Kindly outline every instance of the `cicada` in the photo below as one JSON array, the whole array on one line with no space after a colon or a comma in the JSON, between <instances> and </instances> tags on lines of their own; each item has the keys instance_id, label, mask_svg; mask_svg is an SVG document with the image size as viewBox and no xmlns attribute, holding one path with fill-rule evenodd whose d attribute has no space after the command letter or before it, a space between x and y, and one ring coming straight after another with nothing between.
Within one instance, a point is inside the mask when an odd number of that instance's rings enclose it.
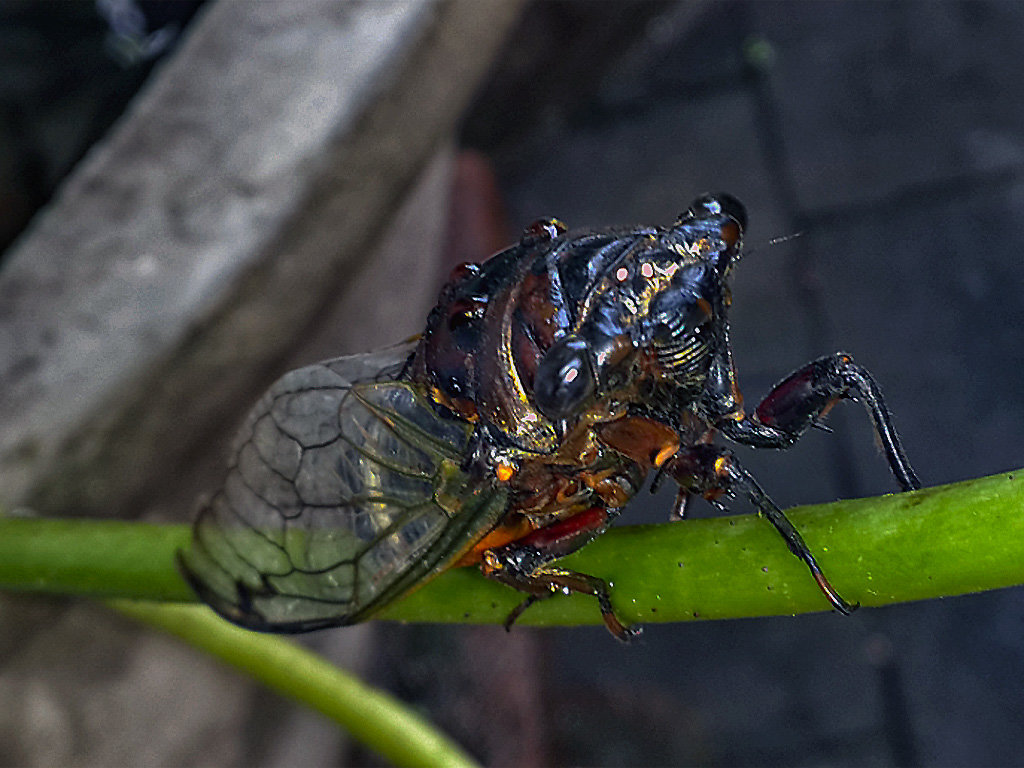
<instances>
[{"instance_id":1,"label":"cicada","mask_svg":"<svg viewBox=\"0 0 1024 768\"><path fill-rule=\"evenodd\" d=\"M741 255L747 213L737 199L722 193L698 198L672 225L571 232L557 219L541 219L526 229L519 242L481 264L460 264L445 284L419 338L381 351L332 359L285 374L257 403L240 432L224 485L199 512L191 548L179 557L183 572L201 597L225 618L256 631L299 632L361 621L439 573L456 566L476 566L488 577L526 593L507 625L533 602L561 592L594 595L606 625L617 638L628 639L637 631L617 618L606 582L562 567L558 560L600 535L653 471L679 485L674 516L682 517L688 499L744 497L777 529L835 609L846 614L854 608L833 589L801 536L731 451L714 443L715 436L758 448L788 448L841 399L861 401L869 412L898 484L905 490L919 488L874 378L843 352L815 360L784 378L749 414L742 405L729 339L730 276Z\"/></svg>"}]
</instances>

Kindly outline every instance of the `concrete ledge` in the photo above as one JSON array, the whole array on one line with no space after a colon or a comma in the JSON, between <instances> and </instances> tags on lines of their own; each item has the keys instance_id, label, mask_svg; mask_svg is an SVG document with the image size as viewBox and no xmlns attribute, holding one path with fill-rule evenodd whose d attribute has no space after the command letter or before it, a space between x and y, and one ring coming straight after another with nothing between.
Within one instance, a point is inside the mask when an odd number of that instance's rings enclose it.
<instances>
[{"instance_id":1,"label":"concrete ledge","mask_svg":"<svg viewBox=\"0 0 1024 768\"><path fill-rule=\"evenodd\" d=\"M295 339L362 263L404 192L456 120L518 11L519 2L465 2L345 3L324 0L290 3L252 3L224 0L206 10L172 60L165 64L109 137L93 151L13 251L0 278L0 486L0 501L6 505L27 504L42 512L124 514L149 486L250 403Z\"/></svg>"}]
</instances>

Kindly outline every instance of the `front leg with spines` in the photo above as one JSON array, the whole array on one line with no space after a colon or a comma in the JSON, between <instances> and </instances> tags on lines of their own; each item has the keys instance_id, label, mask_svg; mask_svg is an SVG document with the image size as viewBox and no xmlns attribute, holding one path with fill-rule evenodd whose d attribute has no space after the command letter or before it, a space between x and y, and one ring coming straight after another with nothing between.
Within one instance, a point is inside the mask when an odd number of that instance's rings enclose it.
<instances>
[{"instance_id":1,"label":"front leg with spines","mask_svg":"<svg viewBox=\"0 0 1024 768\"><path fill-rule=\"evenodd\" d=\"M863 403L869 412L893 473L904 491L920 489L920 483L905 455L879 387L869 372L853 362L852 357L844 353L836 353L811 362L795 371L774 387L756 408L752 417L746 418L741 412L722 415L714 425L726 436L736 442L759 448L785 448L790 446L808 429L816 425L832 406L843 398Z\"/></svg>"}]
</instances>

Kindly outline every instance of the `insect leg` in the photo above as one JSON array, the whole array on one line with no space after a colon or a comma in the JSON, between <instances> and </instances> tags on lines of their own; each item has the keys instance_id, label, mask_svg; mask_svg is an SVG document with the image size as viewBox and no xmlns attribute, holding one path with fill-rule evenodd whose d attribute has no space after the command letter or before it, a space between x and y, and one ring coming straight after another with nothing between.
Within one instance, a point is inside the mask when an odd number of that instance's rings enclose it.
<instances>
[{"instance_id":1,"label":"insect leg","mask_svg":"<svg viewBox=\"0 0 1024 768\"><path fill-rule=\"evenodd\" d=\"M859 606L855 603L850 603L841 597L825 576L812 553L799 532L748 471L742 467L729 450L706 444L697 446L671 459L668 471L675 477L682 487L701 493L714 503L722 494L730 496L745 495L756 509L758 514L768 520L781 535L790 551L805 563L816 583L835 609L846 616Z\"/></svg>"},{"instance_id":2,"label":"insect leg","mask_svg":"<svg viewBox=\"0 0 1024 768\"><path fill-rule=\"evenodd\" d=\"M481 569L485 576L529 594L527 598L510 613L505 622L507 630L531 604L559 593L568 594L578 592L596 597L606 627L621 641L628 641L639 634L641 630L624 625L613 612L608 584L596 577L553 566L554 561L580 548L605 530L617 511L598 507L592 507L578 514L538 530L519 540L483 553Z\"/></svg>"},{"instance_id":3,"label":"insect leg","mask_svg":"<svg viewBox=\"0 0 1024 768\"><path fill-rule=\"evenodd\" d=\"M530 591L529 596L514 609L505 620L504 625L507 630L531 604L559 593L568 594L575 592L591 595L597 598L602 617L607 628L620 641L627 642L640 634L641 629L624 625L615 614L611 604L608 585L599 578L573 571L546 566L540 567L528 574L515 574L505 566L500 577L497 572L488 573L490 577L522 591Z\"/></svg>"},{"instance_id":4,"label":"insect leg","mask_svg":"<svg viewBox=\"0 0 1024 768\"><path fill-rule=\"evenodd\" d=\"M738 442L756 447L784 448L790 446L809 428L814 427L835 403L842 399L862 402L869 412L893 473L903 490L914 490L922 487L907 459L878 385L868 371L857 364L846 353L837 353L809 363L791 374L773 388L757 407L751 419L727 417L716 424L723 434Z\"/></svg>"}]
</instances>

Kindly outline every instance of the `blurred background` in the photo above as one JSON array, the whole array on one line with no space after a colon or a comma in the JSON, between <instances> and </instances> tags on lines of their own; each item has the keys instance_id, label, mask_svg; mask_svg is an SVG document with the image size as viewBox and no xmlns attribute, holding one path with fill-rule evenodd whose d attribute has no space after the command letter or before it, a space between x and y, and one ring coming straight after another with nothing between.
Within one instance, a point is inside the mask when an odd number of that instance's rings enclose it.
<instances>
[{"instance_id":1,"label":"blurred background","mask_svg":"<svg viewBox=\"0 0 1024 768\"><path fill-rule=\"evenodd\" d=\"M1020 255L1024 237L1024 4L997 2L492 2L475 18L468 3L330 3L326 21L301 4L278 4L272 23L246 3L115 3L0 3L0 236L8 256L0 264L0 356L9 404L2 429L30 436L14 397L108 389L92 398L106 407L142 381L172 424L133 439L127 426L160 419L140 406L94 430L97 416L68 416L60 445L32 452L27 439L4 446L3 472L24 479L3 488L2 503L52 514L96 514L181 522L190 518L197 495L216 484L230 431L264 386L288 367L393 341L418 331L450 266L489 255L539 216L557 216L573 227L670 223L699 192L728 190L749 208L748 254L735 272L732 317L735 360L748 404L803 362L842 348L880 380L910 459L927 486L1024 466L1024 269ZM1014 590L835 615L647 626L640 642L620 646L602 629L542 630L376 624L312 635L309 644L417 707L488 765L866 765L899 766L1020 765L1024 722L1024 591ZM377 759L321 722L175 644L83 603L0 597L0 765L376 765ZM828 416L835 433L811 433L789 452L737 451L781 507L896 490L861 409L845 405ZM246 139L189 110L190 68L212 60L225 79L277 68L290 94L315 75L332 83L331 62L372 54L364 40L382 41L380 74L344 86L360 96L346 112L323 85L295 110L236 87L230 112L280 129L258 155L242 152ZM403 66L463 48L477 56L429 72L441 95L465 87L464 99L431 98L447 110L422 146L411 144L429 122L412 111L387 163L351 170L360 127L397 102ZM254 332L230 354L210 353L194 371L184 353L225 332L221 320L260 275L292 280L306 256L333 249L343 254L321 294L259 291L250 316L310 310L270 337ZM114 449L95 448L111 478L76 458L78 470L53 469L81 446L133 441L166 447L132 469ZM336 188L360 190L390 182L366 214L325 206ZM187 372L196 391L230 392L205 410L184 395L163 397L170 370ZM666 520L670 500L644 496L623 515L623 524ZM94 369L48 362L65 346L97 361ZM350 242L316 228L337 209L343 230L364 233ZM469 36L489 23L502 32L476 46ZM224 233L235 243L253 243L219 261ZM187 141L168 134L168 115L180 116ZM190 255L177 272L167 268L175 248ZM102 306L60 314L102 294ZM88 207L107 194L117 205Z\"/></svg>"}]
</instances>

